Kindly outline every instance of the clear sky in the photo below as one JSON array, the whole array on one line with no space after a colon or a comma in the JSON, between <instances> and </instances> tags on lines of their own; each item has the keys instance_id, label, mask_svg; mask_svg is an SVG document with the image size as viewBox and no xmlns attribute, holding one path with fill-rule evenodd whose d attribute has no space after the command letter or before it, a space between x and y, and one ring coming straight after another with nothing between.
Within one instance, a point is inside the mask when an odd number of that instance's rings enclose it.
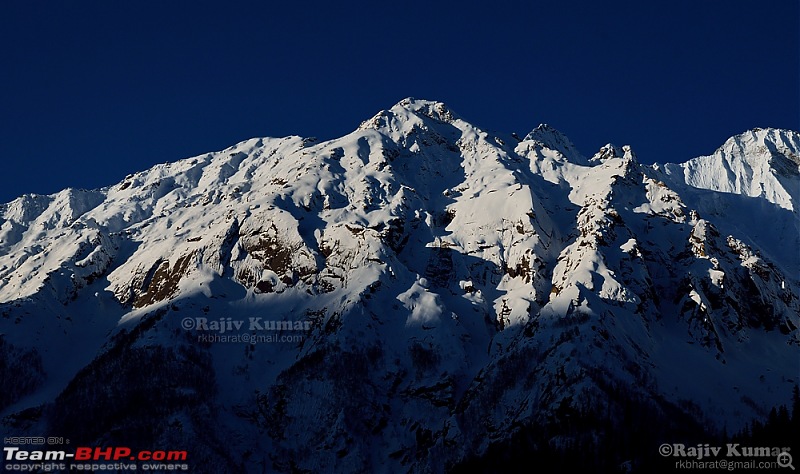
<instances>
[{"instance_id":1,"label":"clear sky","mask_svg":"<svg viewBox=\"0 0 800 474\"><path fill-rule=\"evenodd\" d=\"M408 96L444 101L461 116L486 129L523 134L545 121L568 135L587 156L606 143L631 144L642 162L680 161L711 152L730 136L756 126L798 129L800 118L800 8L797 0L548 1L467 1L405 0L397 2L269 1L88 1L5 0L0 5L0 203L25 193L52 193L67 187L93 188L116 183L127 174L164 162L221 149L250 137L297 135L329 139L351 132L364 119Z\"/></svg>"}]
</instances>

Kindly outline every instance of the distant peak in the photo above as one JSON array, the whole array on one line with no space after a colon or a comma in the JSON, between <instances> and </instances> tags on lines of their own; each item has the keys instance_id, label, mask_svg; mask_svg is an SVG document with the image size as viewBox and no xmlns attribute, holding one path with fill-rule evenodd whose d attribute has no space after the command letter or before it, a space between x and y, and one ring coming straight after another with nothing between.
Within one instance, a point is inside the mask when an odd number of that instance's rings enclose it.
<instances>
[{"instance_id":1,"label":"distant peak","mask_svg":"<svg viewBox=\"0 0 800 474\"><path fill-rule=\"evenodd\" d=\"M745 162L752 167L757 167L766 162L774 169L782 173L787 172L793 175L797 175L800 164L800 133L791 130L772 128L754 128L728 138L711 156L718 156L730 161Z\"/></svg>"},{"instance_id":2,"label":"distant peak","mask_svg":"<svg viewBox=\"0 0 800 474\"><path fill-rule=\"evenodd\" d=\"M370 119L362 122L359 128L360 130L369 129L373 129L378 130L390 127L392 123L405 122L421 119L431 119L438 122L451 123L460 117L458 116L442 102L414 98L409 97L400 101L388 110L382 110Z\"/></svg>"},{"instance_id":3,"label":"distant peak","mask_svg":"<svg viewBox=\"0 0 800 474\"><path fill-rule=\"evenodd\" d=\"M630 145L624 145L622 148L623 154L623 158L630 159L634 161L637 161L637 157L635 153Z\"/></svg>"},{"instance_id":4,"label":"distant peak","mask_svg":"<svg viewBox=\"0 0 800 474\"><path fill-rule=\"evenodd\" d=\"M730 138L722 145L721 149L728 149L736 146L740 148L750 146L774 148L773 146L789 148L797 154L797 145L800 140L800 133L791 130L772 128L753 128Z\"/></svg>"},{"instance_id":5,"label":"distant peak","mask_svg":"<svg viewBox=\"0 0 800 474\"><path fill-rule=\"evenodd\" d=\"M600 148L600 149L590 160L590 162L600 162L615 158L622 158L636 161L636 155L629 145L625 145L621 147L609 143Z\"/></svg>"},{"instance_id":6,"label":"distant peak","mask_svg":"<svg viewBox=\"0 0 800 474\"><path fill-rule=\"evenodd\" d=\"M412 97L409 97L402 100L395 105L391 110L402 109L439 121L450 123L459 117L442 102L421 99L417 99Z\"/></svg>"},{"instance_id":7,"label":"distant peak","mask_svg":"<svg viewBox=\"0 0 800 474\"><path fill-rule=\"evenodd\" d=\"M599 151L594 154L590 160L592 162L599 162L607 160L613 158L617 158L623 155L622 149L611 143L607 143L607 144L601 147Z\"/></svg>"},{"instance_id":8,"label":"distant peak","mask_svg":"<svg viewBox=\"0 0 800 474\"><path fill-rule=\"evenodd\" d=\"M542 123L526 135L524 140L536 141L547 148L560 152L568 161L576 163L584 163L586 160L567 136L555 128L548 124Z\"/></svg>"},{"instance_id":9,"label":"distant peak","mask_svg":"<svg viewBox=\"0 0 800 474\"><path fill-rule=\"evenodd\" d=\"M541 123L524 138L534 140L541 141L541 139L554 138L560 138L558 139L569 141L569 139L561 132L547 123Z\"/></svg>"},{"instance_id":10,"label":"distant peak","mask_svg":"<svg viewBox=\"0 0 800 474\"><path fill-rule=\"evenodd\" d=\"M748 134L762 134L766 136L787 135L785 134L797 136L799 132L794 130L777 128L771 127L756 127L743 132L737 136Z\"/></svg>"},{"instance_id":11,"label":"distant peak","mask_svg":"<svg viewBox=\"0 0 800 474\"><path fill-rule=\"evenodd\" d=\"M726 156L728 160L746 161L750 167L758 167L765 162L773 171L785 176L800 176L800 133L791 130L772 128L754 128L729 138L713 155Z\"/></svg>"},{"instance_id":12,"label":"distant peak","mask_svg":"<svg viewBox=\"0 0 800 474\"><path fill-rule=\"evenodd\" d=\"M424 99L420 99L412 97L406 97L398 102L394 107L400 107L415 111L419 110L423 108L435 106L439 105L444 107L444 103L437 101Z\"/></svg>"},{"instance_id":13,"label":"distant peak","mask_svg":"<svg viewBox=\"0 0 800 474\"><path fill-rule=\"evenodd\" d=\"M537 132L542 133L548 132L551 133L556 133L562 135L564 135L562 133L555 128L550 125L546 123L541 123L530 133L532 134Z\"/></svg>"}]
</instances>

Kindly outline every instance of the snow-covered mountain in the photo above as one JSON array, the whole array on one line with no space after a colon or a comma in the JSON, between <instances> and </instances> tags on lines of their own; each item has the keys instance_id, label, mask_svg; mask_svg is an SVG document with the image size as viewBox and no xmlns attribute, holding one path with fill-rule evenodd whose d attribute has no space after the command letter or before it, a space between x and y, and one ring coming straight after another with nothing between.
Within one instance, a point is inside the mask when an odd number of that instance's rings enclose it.
<instances>
[{"instance_id":1,"label":"snow-covered mountain","mask_svg":"<svg viewBox=\"0 0 800 474\"><path fill-rule=\"evenodd\" d=\"M800 135L795 131L772 129L754 129L729 139L712 155L695 158L683 163L656 166L662 173L663 179L671 186L682 190L682 194L694 208L718 222L724 232L742 236L749 243L756 246L789 273L797 275L800 264L800 222L797 215L800 208ZM680 185L688 184L689 188Z\"/></svg>"},{"instance_id":2,"label":"snow-covered mountain","mask_svg":"<svg viewBox=\"0 0 800 474\"><path fill-rule=\"evenodd\" d=\"M526 136L495 135L470 124L441 103L408 98L369 119L348 136L324 142L298 137L251 139L219 152L152 167L108 188L89 191L68 189L51 196L27 195L0 207L0 379L5 390L0 399L3 432L16 437L41 432L87 444L190 450L190 463L199 472L444 472L524 452L554 453L577 445L602 445L620 433L637 433L639 449L609 454L611 463L632 463L680 435L732 433L788 400L799 375L800 271L799 241L800 133L759 128L730 139L715 154L679 164L642 165L631 148L606 145L588 159L561 132L542 124Z\"/></svg>"}]
</instances>

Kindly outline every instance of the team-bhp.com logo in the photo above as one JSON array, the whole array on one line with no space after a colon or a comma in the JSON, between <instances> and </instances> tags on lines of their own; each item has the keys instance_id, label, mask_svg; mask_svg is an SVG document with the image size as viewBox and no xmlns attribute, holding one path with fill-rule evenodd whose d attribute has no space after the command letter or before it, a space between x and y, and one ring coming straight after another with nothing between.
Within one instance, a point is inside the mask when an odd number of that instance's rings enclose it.
<instances>
[{"instance_id":1,"label":"team-bhp.com logo","mask_svg":"<svg viewBox=\"0 0 800 474\"><path fill-rule=\"evenodd\" d=\"M172 470L188 470L189 466L185 463L189 454L184 450L141 450L135 451L127 447L77 447L73 453L63 450L30 450L8 446L3 448L4 452L4 463L6 471L21 471L36 472L65 471L69 462L69 470L110 470L119 471L140 469L153 471Z\"/></svg>"},{"instance_id":2,"label":"team-bhp.com logo","mask_svg":"<svg viewBox=\"0 0 800 474\"><path fill-rule=\"evenodd\" d=\"M795 471L790 447L763 447L743 446L739 443L728 443L723 446L713 446L709 444L698 444L692 447L681 443L664 443L659 448L659 454L665 457L683 458L677 464L689 462L693 463L691 467L701 467L732 468L737 467L755 469L774 467L789 468ZM675 467L690 467L682 464Z\"/></svg>"}]
</instances>

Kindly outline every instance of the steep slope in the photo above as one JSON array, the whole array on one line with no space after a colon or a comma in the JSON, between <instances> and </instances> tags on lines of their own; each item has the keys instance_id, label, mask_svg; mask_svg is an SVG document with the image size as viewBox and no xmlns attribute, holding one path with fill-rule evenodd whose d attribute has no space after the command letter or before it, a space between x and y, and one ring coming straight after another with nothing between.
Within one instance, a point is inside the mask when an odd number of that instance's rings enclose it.
<instances>
[{"instance_id":1,"label":"steep slope","mask_svg":"<svg viewBox=\"0 0 800 474\"><path fill-rule=\"evenodd\" d=\"M752 238L723 213L700 213L688 199L727 190L696 191L700 178L678 181L674 165L653 168L639 164L631 148L608 145L587 160L562 133L542 124L524 138L494 135L475 127L438 102L407 99L363 122L353 133L325 143L297 137L250 139L226 150L155 167L99 191L67 190L52 196L25 196L0 208L0 324L1 380L20 380L0 400L4 432L21 435L32 430L91 444L189 448L193 469L210 472L376 471L441 472L489 459L523 439L560 450L577 442L600 445L641 421L664 425L650 434L653 454L663 436L694 430L708 435L737 429L787 399L796 380L800 314L796 265L769 259L783 250L772 245L790 237L791 226L776 229L773 238ZM608 462L635 461L641 452L608 453ZM756 161L743 146L742 160Z\"/></svg>"},{"instance_id":2,"label":"steep slope","mask_svg":"<svg viewBox=\"0 0 800 474\"><path fill-rule=\"evenodd\" d=\"M768 129L754 129L729 139L711 155L695 158L683 163L665 165L664 170L668 175L693 187L762 198L787 210L796 211L800 202L800 191L795 184L800 173L800 134L791 130Z\"/></svg>"},{"instance_id":3,"label":"steep slope","mask_svg":"<svg viewBox=\"0 0 800 474\"><path fill-rule=\"evenodd\" d=\"M660 178L678 191L687 203L701 214L714 220L723 232L741 236L746 242L759 248L787 273L797 275L800 262L800 219L800 134L795 131L775 129L754 129L729 139L711 155L695 158L679 164L654 165L660 173Z\"/></svg>"}]
</instances>

